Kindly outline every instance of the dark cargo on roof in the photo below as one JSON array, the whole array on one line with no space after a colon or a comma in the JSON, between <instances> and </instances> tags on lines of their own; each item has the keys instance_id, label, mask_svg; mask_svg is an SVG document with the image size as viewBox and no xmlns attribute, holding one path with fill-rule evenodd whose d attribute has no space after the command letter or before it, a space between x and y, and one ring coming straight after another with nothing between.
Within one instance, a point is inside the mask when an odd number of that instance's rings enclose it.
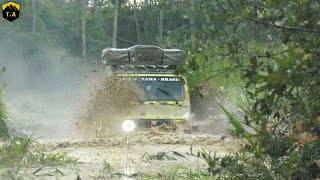
<instances>
[{"instance_id":1,"label":"dark cargo on roof","mask_svg":"<svg viewBox=\"0 0 320 180\"><path fill-rule=\"evenodd\" d=\"M130 64L135 65L173 65L173 66L186 64L186 52L182 50L176 49L161 49L160 47L149 45L136 45L138 46L133 46L129 48L125 49L107 48L102 51L102 58L106 65L114 66L119 65L126 65Z\"/></svg>"}]
</instances>

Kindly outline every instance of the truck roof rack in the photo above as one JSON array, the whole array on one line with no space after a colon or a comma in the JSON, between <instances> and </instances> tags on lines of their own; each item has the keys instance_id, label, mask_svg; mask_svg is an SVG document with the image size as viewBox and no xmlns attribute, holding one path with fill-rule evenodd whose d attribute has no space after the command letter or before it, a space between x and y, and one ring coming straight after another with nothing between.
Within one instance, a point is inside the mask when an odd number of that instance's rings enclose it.
<instances>
[{"instance_id":1,"label":"truck roof rack","mask_svg":"<svg viewBox=\"0 0 320 180\"><path fill-rule=\"evenodd\" d=\"M125 72L128 73L128 72L135 73L143 73L141 72L150 73L156 72L167 73L173 73L176 66L160 65L121 65L119 66L111 66L112 68L111 70L117 73Z\"/></svg>"},{"instance_id":2,"label":"truck roof rack","mask_svg":"<svg viewBox=\"0 0 320 180\"><path fill-rule=\"evenodd\" d=\"M122 65L118 66L115 66L115 68L130 69L130 68L141 69L171 69L176 67L177 66L163 65Z\"/></svg>"},{"instance_id":3,"label":"truck roof rack","mask_svg":"<svg viewBox=\"0 0 320 180\"><path fill-rule=\"evenodd\" d=\"M107 48L102 51L102 60L104 64L111 66L125 66L130 65L135 67L140 66L152 67L159 68L164 67L171 68L180 65L186 64L186 52L182 50L176 49L161 49L160 47L151 45L138 45L125 49Z\"/></svg>"}]
</instances>

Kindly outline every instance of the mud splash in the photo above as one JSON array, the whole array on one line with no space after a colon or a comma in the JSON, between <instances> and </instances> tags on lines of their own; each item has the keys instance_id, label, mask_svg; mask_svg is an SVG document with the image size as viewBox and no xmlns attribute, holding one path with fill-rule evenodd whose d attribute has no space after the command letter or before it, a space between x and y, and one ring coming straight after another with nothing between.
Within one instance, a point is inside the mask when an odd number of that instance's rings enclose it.
<instances>
[{"instance_id":1,"label":"mud splash","mask_svg":"<svg viewBox=\"0 0 320 180\"><path fill-rule=\"evenodd\" d=\"M128 116L138 106L142 103L140 99L143 95L141 90L135 85L131 82L122 80L117 78L113 75L106 77L104 81L91 93L88 101L85 105L85 110L76 125L79 127L80 132L84 134L88 137L101 137L112 136L117 134L121 132L121 121L124 116Z\"/></svg>"}]
</instances>

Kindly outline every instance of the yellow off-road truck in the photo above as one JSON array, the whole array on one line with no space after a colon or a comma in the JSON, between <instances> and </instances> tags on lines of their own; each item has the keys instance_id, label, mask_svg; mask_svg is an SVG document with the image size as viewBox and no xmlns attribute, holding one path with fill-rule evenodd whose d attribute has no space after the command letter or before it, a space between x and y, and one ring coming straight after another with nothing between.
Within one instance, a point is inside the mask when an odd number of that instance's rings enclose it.
<instances>
[{"instance_id":1,"label":"yellow off-road truck","mask_svg":"<svg viewBox=\"0 0 320 180\"><path fill-rule=\"evenodd\" d=\"M188 122L190 118L190 99L186 77L174 73L177 66L180 66L186 64L186 52L178 49L162 49L156 46L146 45L139 45L124 49L107 48L102 51L102 60L104 64L111 68L116 77L120 79L129 81L137 86L143 93L139 107L122 120L132 120L139 126L147 126L160 125L164 123L168 123L183 124L184 128L187 121Z\"/></svg>"}]
</instances>

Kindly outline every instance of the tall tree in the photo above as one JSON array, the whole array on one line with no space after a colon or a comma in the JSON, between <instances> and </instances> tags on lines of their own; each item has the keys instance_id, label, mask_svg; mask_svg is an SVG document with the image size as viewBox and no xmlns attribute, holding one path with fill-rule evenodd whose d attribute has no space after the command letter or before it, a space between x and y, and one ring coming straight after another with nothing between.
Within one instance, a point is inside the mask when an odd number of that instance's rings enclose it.
<instances>
[{"instance_id":1,"label":"tall tree","mask_svg":"<svg viewBox=\"0 0 320 180\"><path fill-rule=\"evenodd\" d=\"M35 36L36 34L36 0L32 0L32 10L33 14L32 21L32 35Z\"/></svg>"},{"instance_id":2,"label":"tall tree","mask_svg":"<svg viewBox=\"0 0 320 180\"><path fill-rule=\"evenodd\" d=\"M195 34L196 26L195 13L194 15L195 9L195 0L191 0L191 13L190 17L191 33L191 39L192 47L194 50L195 46Z\"/></svg>"},{"instance_id":3,"label":"tall tree","mask_svg":"<svg viewBox=\"0 0 320 180\"><path fill-rule=\"evenodd\" d=\"M164 28L163 30L164 26L164 11L162 6L161 4L159 15L159 45L162 46L163 42L163 32Z\"/></svg>"},{"instance_id":4,"label":"tall tree","mask_svg":"<svg viewBox=\"0 0 320 180\"><path fill-rule=\"evenodd\" d=\"M147 12L148 8L148 0L144 0L144 9L143 7L144 13L143 11L144 15L144 25L143 23L144 31L144 43L145 43L147 35L147 32L148 28L147 30L148 22L148 10Z\"/></svg>"},{"instance_id":5,"label":"tall tree","mask_svg":"<svg viewBox=\"0 0 320 180\"><path fill-rule=\"evenodd\" d=\"M81 2L82 12L81 14L82 18L81 22L82 28L82 56L85 57L86 57L86 0L82 0Z\"/></svg>"},{"instance_id":6,"label":"tall tree","mask_svg":"<svg viewBox=\"0 0 320 180\"><path fill-rule=\"evenodd\" d=\"M139 21L137 15L137 4L136 0L134 0L134 15L136 28L137 38L138 44L142 43L141 42L141 38L139 25Z\"/></svg>"},{"instance_id":7,"label":"tall tree","mask_svg":"<svg viewBox=\"0 0 320 180\"><path fill-rule=\"evenodd\" d=\"M113 32L112 43L112 47L115 48L116 48L117 38L117 32L118 16L118 12L119 0L115 0L114 9L114 15L113 28Z\"/></svg>"}]
</instances>

